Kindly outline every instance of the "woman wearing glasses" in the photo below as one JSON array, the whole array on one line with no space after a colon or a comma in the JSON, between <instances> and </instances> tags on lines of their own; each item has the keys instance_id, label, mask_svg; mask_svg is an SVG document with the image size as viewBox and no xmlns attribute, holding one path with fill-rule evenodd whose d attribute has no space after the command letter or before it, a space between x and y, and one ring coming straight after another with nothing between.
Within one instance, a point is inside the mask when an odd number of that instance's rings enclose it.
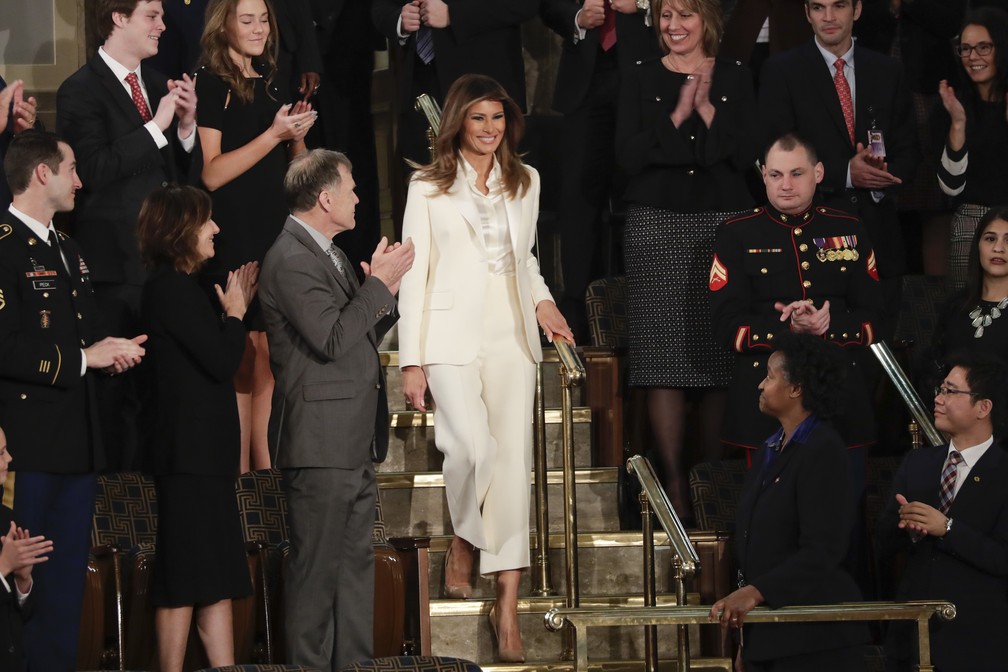
<instances>
[{"instance_id":1,"label":"woman wearing glasses","mask_svg":"<svg viewBox=\"0 0 1008 672\"><path fill-rule=\"evenodd\" d=\"M998 8L984 7L971 12L966 18L954 49L962 63L954 87L942 79L938 92L948 116L948 130L938 170L939 185L945 193L955 198L956 208L951 227L947 274L950 289L961 289L965 284L970 241L978 222L988 208L1004 200L1004 160L1008 153L1008 120L1006 106L1006 79L1008 75L1008 14Z\"/></svg>"}]
</instances>

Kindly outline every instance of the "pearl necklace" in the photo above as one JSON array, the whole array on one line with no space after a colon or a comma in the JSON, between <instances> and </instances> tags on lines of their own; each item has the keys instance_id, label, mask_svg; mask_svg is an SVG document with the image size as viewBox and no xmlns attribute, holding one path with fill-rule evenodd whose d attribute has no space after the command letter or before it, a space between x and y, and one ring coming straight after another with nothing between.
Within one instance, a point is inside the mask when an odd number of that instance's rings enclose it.
<instances>
[{"instance_id":1,"label":"pearl necklace","mask_svg":"<svg viewBox=\"0 0 1008 672\"><path fill-rule=\"evenodd\" d=\"M1008 305L1008 296L999 301L995 306L991 307L989 314L984 314L981 306L979 305L972 311L968 315L971 320L971 325L976 328L974 338L982 338L986 327L990 327L994 320L1000 317L1005 309Z\"/></svg>"}]
</instances>

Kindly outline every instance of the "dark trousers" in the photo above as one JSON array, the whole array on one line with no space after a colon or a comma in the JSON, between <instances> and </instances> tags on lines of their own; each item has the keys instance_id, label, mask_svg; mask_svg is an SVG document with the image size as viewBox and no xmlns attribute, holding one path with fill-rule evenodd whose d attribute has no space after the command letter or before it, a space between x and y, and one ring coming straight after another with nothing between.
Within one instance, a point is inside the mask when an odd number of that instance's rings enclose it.
<instances>
[{"instance_id":1,"label":"dark trousers","mask_svg":"<svg viewBox=\"0 0 1008 672\"><path fill-rule=\"evenodd\" d=\"M602 223L601 215L611 193L615 168L614 141L617 102L620 79L614 54L599 52L589 91L578 108L564 116L563 146L564 159L560 191L559 220L562 272L564 287L558 303L579 342L587 341L588 333L584 302L587 286L596 276L597 243Z\"/></svg>"},{"instance_id":2,"label":"dark trousers","mask_svg":"<svg viewBox=\"0 0 1008 672\"><path fill-rule=\"evenodd\" d=\"M15 473L14 492L14 516L19 525L34 535L42 535L53 541L54 549L48 561L34 566L32 592L35 602L33 617L25 624L25 648L31 672L63 672L75 670L84 590L97 481L94 474L53 474L23 471Z\"/></svg>"}]
</instances>

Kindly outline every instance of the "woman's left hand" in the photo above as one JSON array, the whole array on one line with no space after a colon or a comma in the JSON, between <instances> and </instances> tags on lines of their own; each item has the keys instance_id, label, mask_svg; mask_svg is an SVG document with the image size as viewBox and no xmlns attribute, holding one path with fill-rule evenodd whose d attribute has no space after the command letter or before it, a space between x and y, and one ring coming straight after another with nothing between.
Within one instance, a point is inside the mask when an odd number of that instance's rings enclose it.
<instances>
[{"instance_id":1,"label":"woman's left hand","mask_svg":"<svg viewBox=\"0 0 1008 672\"><path fill-rule=\"evenodd\" d=\"M742 627L745 616L755 607L763 601L763 596L755 586L748 585L733 592L712 605L708 618L712 622L718 619L722 627Z\"/></svg>"},{"instance_id":2,"label":"woman's left hand","mask_svg":"<svg viewBox=\"0 0 1008 672\"><path fill-rule=\"evenodd\" d=\"M698 81L694 94L693 106L709 128L716 111L709 98L714 70L714 57L707 57L702 64L694 73Z\"/></svg>"},{"instance_id":3,"label":"woman's left hand","mask_svg":"<svg viewBox=\"0 0 1008 672\"><path fill-rule=\"evenodd\" d=\"M542 300L536 306L536 317L539 324L543 330L549 342L552 343L556 337L562 338L572 345L575 345L573 334L564 317L552 300Z\"/></svg>"}]
</instances>

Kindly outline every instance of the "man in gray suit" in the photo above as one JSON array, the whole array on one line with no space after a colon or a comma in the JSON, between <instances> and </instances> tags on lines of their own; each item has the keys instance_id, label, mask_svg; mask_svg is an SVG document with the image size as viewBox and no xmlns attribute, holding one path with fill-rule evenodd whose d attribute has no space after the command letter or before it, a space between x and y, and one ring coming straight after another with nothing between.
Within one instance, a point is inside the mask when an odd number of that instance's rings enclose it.
<instances>
[{"instance_id":1,"label":"man in gray suit","mask_svg":"<svg viewBox=\"0 0 1008 672\"><path fill-rule=\"evenodd\" d=\"M372 657L374 571L371 541L376 495L373 461L384 460L388 434L387 402L377 345L385 330L397 319L395 297L401 278L414 262L413 243L389 245L383 237L369 263L361 262L366 278L360 285L345 255L332 243L332 236L354 227L354 209L357 202L349 159L341 153L318 149L299 156L291 163L283 185L292 214L264 259L259 288L276 385L273 413L279 421L278 467L282 472L288 504L291 552L284 579L287 592L285 621L290 663L335 671L354 661Z\"/></svg>"}]
</instances>

